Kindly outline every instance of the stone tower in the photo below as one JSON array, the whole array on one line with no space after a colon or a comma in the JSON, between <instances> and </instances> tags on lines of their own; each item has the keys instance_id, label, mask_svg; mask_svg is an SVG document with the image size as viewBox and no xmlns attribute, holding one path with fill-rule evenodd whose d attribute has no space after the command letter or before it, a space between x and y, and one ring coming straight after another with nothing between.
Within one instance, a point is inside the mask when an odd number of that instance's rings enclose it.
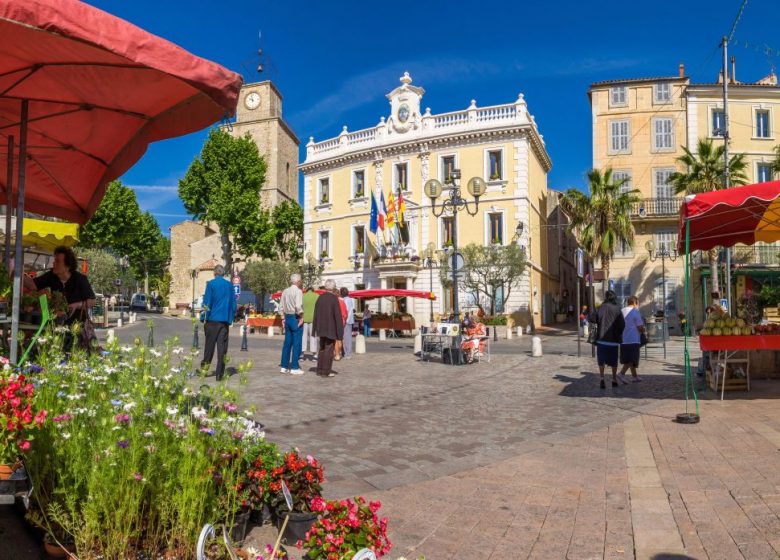
<instances>
[{"instance_id":1,"label":"stone tower","mask_svg":"<svg viewBox=\"0 0 780 560\"><path fill-rule=\"evenodd\" d=\"M297 169L299 140L291 128L285 121L282 114L282 95L271 81L244 84L240 92L235 121L232 125L232 135L243 136L248 132L267 161L266 181L261 190L261 196L265 207L270 208L285 200L298 201L298 173Z\"/></svg>"}]
</instances>

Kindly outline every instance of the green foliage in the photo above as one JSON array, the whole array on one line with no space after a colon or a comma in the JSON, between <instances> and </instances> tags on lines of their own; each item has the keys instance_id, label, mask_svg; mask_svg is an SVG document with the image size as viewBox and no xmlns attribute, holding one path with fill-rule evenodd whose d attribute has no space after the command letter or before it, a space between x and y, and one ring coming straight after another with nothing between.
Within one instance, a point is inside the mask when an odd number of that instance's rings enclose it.
<instances>
[{"instance_id":1,"label":"green foliage","mask_svg":"<svg viewBox=\"0 0 780 560\"><path fill-rule=\"evenodd\" d=\"M114 280L120 277L121 270L114 255L103 249L89 248L80 247L76 250L79 257L86 259L87 263L88 277L90 283L94 291L105 295L109 295L115 292Z\"/></svg>"},{"instance_id":2,"label":"green foliage","mask_svg":"<svg viewBox=\"0 0 780 560\"><path fill-rule=\"evenodd\" d=\"M171 273L167 270L160 278L156 279L153 285L155 290L160 298L162 298L162 306L168 306L172 279Z\"/></svg>"},{"instance_id":3,"label":"green foliage","mask_svg":"<svg viewBox=\"0 0 780 560\"><path fill-rule=\"evenodd\" d=\"M261 302L265 299L263 296L283 289L288 285L291 268L287 262L270 260L249 262L241 274L242 283L248 289L256 294Z\"/></svg>"},{"instance_id":4,"label":"green foliage","mask_svg":"<svg viewBox=\"0 0 780 560\"><path fill-rule=\"evenodd\" d=\"M505 326L507 323L507 315L496 315L491 317L486 317L483 323L489 326L497 326L495 325Z\"/></svg>"},{"instance_id":5,"label":"green foliage","mask_svg":"<svg viewBox=\"0 0 780 560\"><path fill-rule=\"evenodd\" d=\"M259 193L265 181L266 163L249 135L237 139L221 129L212 129L198 157L194 159L183 179L179 181L179 194L187 211L199 220L216 223L219 227L222 239L223 257L228 273L232 271L233 243L244 255L251 255L256 252L258 240L266 235L271 223L270 215L262 210Z\"/></svg>"},{"instance_id":6,"label":"green foliage","mask_svg":"<svg viewBox=\"0 0 780 560\"><path fill-rule=\"evenodd\" d=\"M460 249L464 257L466 273L463 280L460 284L466 292L474 293L480 301L483 295L489 304L491 316L495 313L495 303L498 290L503 288L503 297L505 302L509 297L513 288L523 275L527 263L524 251L516 244L504 245L485 246L474 244L470 244Z\"/></svg>"},{"instance_id":7,"label":"green foliage","mask_svg":"<svg viewBox=\"0 0 780 560\"><path fill-rule=\"evenodd\" d=\"M126 255L136 278L141 278L148 272L153 279L162 276L170 256L170 244L168 239L164 237L156 220L149 212L141 212L134 191L117 180L109 183L104 197L91 220L81 228L79 246L84 249L100 249L109 251L118 257Z\"/></svg>"},{"instance_id":8,"label":"green foliage","mask_svg":"<svg viewBox=\"0 0 780 560\"><path fill-rule=\"evenodd\" d=\"M613 180L611 168L607 168L603 173L595 169L588 172L589 186L589 195L577 189L567 189L561 201L563 209L570 219L569 231L574 233L580 246L594 259L600 259L605 275L604 287L608 284L611 260L617 248L624 244L633 247L634 237L634 227L630 218L631 206L639 201L639 190L635 189L626 191L622 188L627 180Z\"/></svg>"},{"instance_id":9,"label":"green foliage","mask_svg":"<svg viewBox=\"0 0 780 560\"><path fill-rule=\"evenodd\" d=\"M274 257L287 260L296 260L301 258L298 248L302 243L303 239L303 210L297 203L289 201L285 201L273 208L272 215L272 229L274 233L274 246L276 250Z\"/></svg>"},{"instance_id":10,"label":"green foliage","mask_svg":"<svg viewBox=\"0 0 780 560\"><path fill-rule=\"evenodd\" d=\"M777 307L780 302L780 286L771 286L765 284L761 289L758 295L758 302L761 307Z\"/></svg>"}]
</instances>

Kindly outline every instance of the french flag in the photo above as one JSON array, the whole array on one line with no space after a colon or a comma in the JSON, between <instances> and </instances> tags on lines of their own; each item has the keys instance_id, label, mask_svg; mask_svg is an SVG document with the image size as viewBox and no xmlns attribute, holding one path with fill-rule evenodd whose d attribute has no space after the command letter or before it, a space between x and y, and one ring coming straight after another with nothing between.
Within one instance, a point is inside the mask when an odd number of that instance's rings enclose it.
<instances>
[{"instance_id":1,"label":"french flag","mask_svg":"<svg viewBox=\"0 0 780 560\"><path fill-rule=\"evenodd\" d=\"M384 231L387 218L387 208L385 202L384 196L382 192L380 192L380 199L378 220L379 230Z\"/></svg>"}]
</instances>

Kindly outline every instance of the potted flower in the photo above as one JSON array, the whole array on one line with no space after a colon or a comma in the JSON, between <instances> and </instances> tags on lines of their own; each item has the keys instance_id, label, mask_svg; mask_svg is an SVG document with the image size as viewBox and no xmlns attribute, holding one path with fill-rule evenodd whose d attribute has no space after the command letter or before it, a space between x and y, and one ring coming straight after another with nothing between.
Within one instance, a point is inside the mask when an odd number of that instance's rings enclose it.
<instances>
[{"instance_id":1,"label":"potted flower","mask_svg":"<svg viewBox=\"0 0 780 560\"><path fill-rule=\"evenodd\" d=\"M323 192L321 198L321 204L327 204L329 201L329 196L327 192Z\"/></svg>"},{"instance_id":2,"label":"potted flower","mask_svg":"<svg viewBox=\"0 0 780 560\"><path fill-rule=\"evenodd\" d=\"M497 172L495 172L490 175L490 179L491 181L500 180L500 174Z\"/></svg>"},{"instance_id":3,"label":"potted flower","mask_svg":"<svg viewBox=\"0 0 780 560\"><path fill-rule=\"evenodd\" d=\"M378 518L377 513L381 505L378 501L367 502L363 497L356 497L355 500L327 501L317 497L312 500L312 509L320 513L320 517L307 534L302 545L308 549L307 556L308 560L328 560L332 558L351 558L355 553L364 548L371 549L379 559L389 552L392 546L387 536L387 518Z\"/></svg>"},{"instance_id":4,"label":"potted flower","mask_svg":"<svg viewBox=\"0 0 780 560\"><path fill-rule=\"evenodd\" d=\"M20 305L20 322L31 323L32 321L32 315L37 303L37 299L36 295L30 292L22 294Z\"/></svg>"},{"instance_id":5,"label":"potted flower","mask_svg":"<svg viewBox=\"0 0 780 560\"><path fill-rule=\"evenodd\" d=\"M285 454L279 467L272 469L269 489L272 494L270 501L280 524L286 515L290 515L283 536L287 543L295 543L304 538L306 533L312 526L318 514L311 509L311 503L313 498L321 496L322 484L324 480L323 469L316 459L311 456L301 457L298 452L294 450ZM282 488L282 481L286 485L292 498L292 511L289 512Z\"/></svg>"},{"instance_id":6,"label":"potted flower","mask_svg":"<svg viewBox=\"0 0 780 560\"><path fill-rule=\"evenodd\" d=\"M47 415L46 411L42 410L36 414L33 409L34 387L23 375L12 374L8 368L7 358L0 358L5 370L0 375L0 494L11 494L26 486L26 475L21 468L21 458L32 446L33 435L31 432L43 424Z\"/></svg>"},{"instance_id":7,"label":"potted flower","mask_svg":"<svg viewBox=\"0 0 780 560\"><path fill-rule=\"evenodd\" d=\"M68 304L63 292L59 291L54 291L49 295L48 302L50 313L54 316L59 318L66 315L68 310Z\"/></svg>"},{"instance_id":8,"label":"potted flower","mask_svg":"<svg viewBox=\"0 0 780 560\"><path fill-rule=\"evenodd\" d=\"M328 254L327 251L323 251L325 250L321 251L320 257L321 259L325 259L328 258Z\"/></svg>"},{"instance_id":9,"label":"potted flower","mask_svg":"<svg viewBox=\"0 0 780 560\"><path fill-rule=\"evenodd\" d=\"M358 186L356 189L355 197L358 198L362 198L364 195L364 190L362 186Z\"/></svg>"},{"instance_id":10,"label":"potted flower","mask_svg":"<svg viewBox=\"0 0 780 560\"><path fill-rule=\"evenodd\" d=\"M247 488L252 509L252 521L259 525L272 521L272 513L270 507L272 496L270 485L272 478L271 471L281 465L282 460L275 444L263 441L257 448L249 451L248 455L255 457L248 467L243 485Z\"/></svg>"}]
</instances>

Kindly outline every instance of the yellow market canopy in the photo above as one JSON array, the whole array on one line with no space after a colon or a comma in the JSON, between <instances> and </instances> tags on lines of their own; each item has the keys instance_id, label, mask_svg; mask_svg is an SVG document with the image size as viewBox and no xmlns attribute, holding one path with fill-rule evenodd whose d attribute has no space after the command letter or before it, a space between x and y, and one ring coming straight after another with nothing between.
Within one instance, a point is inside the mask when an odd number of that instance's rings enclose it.
<instances>
[{"instance_id":1,"label":"yellow market canopy","mask_svg":"<svg viewBox=\"0 0 780 560\"><path fill-rule=\"evenodd\" d=\"M22 240L23 246L27 249L34 249L46 253L52 253L55 248L61 245L70 247L76 244L78 240L78 224L67 222L58 222L45 220L25 218L23 225L23 235Z\"/></svg>"}]
</instances>

